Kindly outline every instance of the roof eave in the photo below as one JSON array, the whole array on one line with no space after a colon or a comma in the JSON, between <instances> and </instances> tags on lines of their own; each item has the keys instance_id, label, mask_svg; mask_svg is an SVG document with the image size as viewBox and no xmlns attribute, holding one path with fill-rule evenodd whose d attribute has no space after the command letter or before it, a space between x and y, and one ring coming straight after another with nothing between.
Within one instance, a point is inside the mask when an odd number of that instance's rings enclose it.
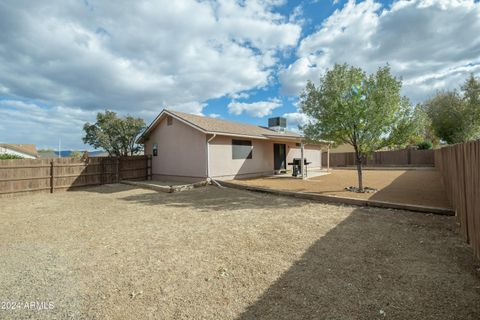
<instances>
[{"instance_id":1,"label":"roof eave","mask_svg":"<svg viewBox=\"0 0 480 320\"><path fill-rule=\"evenodd\" d=\"M216 131L208 131L207 134L224 136L239 137L247 138L264 140L268 140L268 138L262 135L249 135L233 133L224 132Z\"/></svg>"},{"instance_id":2,"label":"roof eave","mask_svg":"<svg viewBox=\"0 0 480 320\"><path fill-rule=\"evenodd\" d=\"M180 117L166 109L163 109L160 113L144 131L137 140L136 142L140 144L145 142L145 137L158 123L164 114L168 114L168 115L189 126L203 133L209 133L200 127Z\"/></svg>"}]
</instances>

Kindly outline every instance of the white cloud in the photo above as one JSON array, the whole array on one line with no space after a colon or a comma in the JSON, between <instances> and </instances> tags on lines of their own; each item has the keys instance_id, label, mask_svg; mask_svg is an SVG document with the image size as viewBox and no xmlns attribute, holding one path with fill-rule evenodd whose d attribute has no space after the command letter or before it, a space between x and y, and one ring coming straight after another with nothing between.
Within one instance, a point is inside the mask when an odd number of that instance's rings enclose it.
<instances>
[{"instance_id":1,"label":"white cloud","mask_svg":"<svg viewBox=\"0 0 480 320\"><path fill-rule=\"evenodd\" d=\"M230 98L235 99L248 99L250 95L249 93L245 92L237 92L239 93L234 93L229 95Z\"/></svg>"},{"instance_id":2,"label":"white cloud","mask_svg":"<svg viewBox=\"0 0 480 320\"><path fill-rule=\"evenodd\" d=\"M303 113L297 112L294 112L290 113L286 113L282 115L287 119L287 125L290 130L298 131L299 130L299 126L303 126L310 122L311 121L308 116Z\"/></svg>"},{"instance_id":3,"label":"white cloud","mask_svg":"<svg viewBox=\"0 0 480 320\"><path fill-rule=\"evenodd\" d=\"M318 30L301 41L297 51L297 60L282 71L280 75L283 92L296 95L303 89L307 80L317 81L322 73L336 63L347 63L361 67L373 73L378 67L389 63L394 74L404 79L404 91L413 101L422 101L438 89L456 87L472 72L480 72L480 43L478 36L480 28L480 3L469 0L448 1L438 0L397 1L389 8L384 8L378 3L371 0L358 3L350 0L342 9L337 11L324 21Z\"/></svg>"},{"instance_id":4,"label":"white cloud","mask_svg":"<svg viewBox=\"0 0 480 320\"><path fill-rule=\"evenodd\" d=\"M203 108L208 104L205 103L191 102L188 102L184 103L180 103L168 106L166 108L171 109L183 112L188 113L199 115L203 115L202 112Z\"/></svg>"},{"instance_id":5,"label":"white cloud","mask_svg":"<svg viewBox=\"0 0 480 320\"><path fill-rule=\"evenodd\" d=\"M38 123L28 114L21 114L21 107L4 107L1 111L8 121L2 123L2 139L28 142L32 139L55 146L57 138L51 140L54 130L65 130L71 138L65 138L66 144L81 145L81 123L76 118L75 110L92 114L89 110L106 109L145 117L146 121L151 120L162 108L166 107L201 115L207 100L227 96L246 96L242 92L264 87L271 81L281 51L296 46L300 33L300 26L274 11L283 2L265 0L231 1L226 0L210 1L183 0L179 1L158 0L120 1L72 1L57 0L47 1L5 0L0 3L0 92L0 98L18 101L37 101L40 105L59 106L71 106L72 118L56 112L60 107L40 108L39 115L44 117ZM24 122L34 127L39 136L34 139L30 133L16 127ZM66 125L49 128L49 121L57 121ZM13 134L4 135L5 131Z\"/></svg>"},{"instance_id":6,"label":"white cloud","mask_svg":"<svg viewBox=\"0 0 480 320\"><path fill-rule=\"evenodd\" d=\"M292 11L292 12L289 17L289 21L297 24L302 25L305 23L305 19L303 16L303 6L301 5L297 5Z\"/></svg>"},{"instance_id":7,"label":"white cloud","mask_svg":"<svg viewBox=\"0 0 480 320\"><path fill-rule=\"evenodd\" d=\"M99 2L69 1L30 2L13 0L0 3L0 27L3 31L0 35L0 90L12 96L90 109L109 107L116 110L157 110L164 105L170 106L196 103L267 85L277 59L277 51L297 44L301 28L273 10L279 1L252 0L241 3L227 0L197 2L193 0L173 1L131 1Z\"/></svg>"},{"instance_id":8,"label":"white cloud","mask_svg":"<svg viewBox=\"0 0 480 320\"><path fill-rule=\"evenodd\" d=\"M0 100L0 117L2 120L2 126L0 129L1 142L10 143L32 143L37 145L37 148L44 148L53 146L57 144L59 139L62 139L62 144L65 148L76 149L90 149L90 147L84 145L81 140L83 133L83 125L87 122L95 122L96 111L84 110L77 108L71 108L60 106L45 108L33 103L28 103L16 100Z\"/></svg>"},{"instance_id":9,"label":"white cloud","mask_svg":"<svg viewBox=\"0 0 480 320\"><path fill-rule=\"evenodd\" d=\"M208 117L213 118L220 118L221 116L221 115L216 113L212 113L208 115Z\"/></svg>"},{"instance_id":10,"label":"white cloud","mask_svg":"<svg viewBox=\"0 0 480 320\"><path fill-rule=\"evenodd\" d=\"M281 106L281 101L277 99L273 99L269 101L261 101L250 103L239 102L233 101L228 104L228 110L230 114L239 115L245 113L250 116L254 117L258 117L260 118L269 115L271 115L273 110Z\"/></svg>"}]
</instances>

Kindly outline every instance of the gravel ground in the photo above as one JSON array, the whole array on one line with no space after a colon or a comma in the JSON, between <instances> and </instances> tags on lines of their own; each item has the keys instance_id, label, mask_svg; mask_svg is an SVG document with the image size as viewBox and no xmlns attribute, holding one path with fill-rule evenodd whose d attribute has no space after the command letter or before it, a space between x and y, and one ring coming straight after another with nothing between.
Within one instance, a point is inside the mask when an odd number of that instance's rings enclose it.
<instances>
[{"instance_id":1,"label":"gravel ground","mask_svg":"<svg viewBox=\"0 0 480 320\"><path fill-rule=\"evenodd\" d=\"M207 187L181 193L167 194L120 185L112 185L54 194L41 194L1 200L0 249L0 319L337 319L480 319L480 265L473 260L471 250L455 232L454 218L391 210L329 205L244 191Z\"/></svg>"},{"instance_id":2,"label":"gravel ground","mask_svg":"<svg viewBox=\"0 0 480 320\"><path fill-rule=\"evenodd\" d=\"M379 190L375 193L357 193L345 191L346 187L358 185L356 170L342 169L333 169L331 174L316 177L306 180L297 179L288 177L283 178L271 177L230 181L237 183L276 189L285 190L309 192L352 198L367 199L390 202L429 206L444 208L451 208L447 195L441 180L440 174L434 169L410 170L363 170L364 186L372 187Z\"/></svg>"}]
</instances>

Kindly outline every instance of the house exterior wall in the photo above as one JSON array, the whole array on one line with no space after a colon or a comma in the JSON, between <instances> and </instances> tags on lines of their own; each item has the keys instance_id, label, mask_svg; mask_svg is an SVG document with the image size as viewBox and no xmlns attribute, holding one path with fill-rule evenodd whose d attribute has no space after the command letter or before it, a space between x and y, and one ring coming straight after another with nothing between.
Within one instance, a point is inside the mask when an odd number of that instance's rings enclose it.
<instances>
[{"instance_id":1,"label":"house exterior wall","mask_svg":"<svg viewBox=\"0 0 480 320\"><path fill-rule=\"evenodd\" d=\"M152 179L157 180L190 181L196 181L206 179L207 169L206 135L174 118L171 125L167 125L166 117L157 126L152 132L149 138L145 143L145 154L149 155L153 155L153 144L157 142L158 148L158 156L152 156Z\"/></svg>"},{"instance_id":2,"label":"house exterior wall","mask_svg":"<svg viewBox=\"0 0 480 320\"><path fill-rule=\"evenodd\" d=\"M8 148L2 147L0 147L0 154L6 154L13 155L28 159L35 159L37 158L31 155L14 150Z\"/></svg>"},{"instance_id":3,"label":"house exterior wall","mask_svg":"<svg viewBox=\"0 0 480 320\"><path fill-rule=\"evenodd\" d=\"M255 176L268 175L273 174L274 163L273 146L273 142L264 140L238 137L220 136L216 136L210 143L210 176L215 179L224 180L239 178L246 178ZM232 159L232 139L248 140L252 142L252 159Z\"/></svg>"},{"instance_id":4,"label":"house exterior wall","mask_svg":"<svg viewBox=\"0 0 480 320\"><path fill-rule=\"evenodd\" d=\"M294 143L250 139L237 137L217 136L210 143L210 169L211 177L215 179L224 180L239 178L245 178L264 175L271 175L274 171L274 143L286 144L286 150L287 154L286 161L288 163L292 162L294 158L301 158L301 148ZM252 159L232 159L232 139L240 139L252 141ZM306 145L304 151L304 157L311 163L308 168L321 168L321 146L317 145ZM287 169L290 169L287 164Z\"/></svg>"},{"instance_id":5,"label":"house exterior wall","mask_svg":"<svg viewBox=\"0 0 480 320\"><path fill-rule=\"evenodd\" d=\"M209 155L207 155L207 142L212 136L203 133L172 117L172 124L168 126L166 116L151 132L149 138L145 143L145 154L152 155L152 177L156 180L191 181L207 179L207 157L209 157L209 163L210 177L214 179L225 180L274 174L274 143L286 144L286 163L292 162L294 158L301 158L301 148L292 142L286 142L258 139L245 138L236 136L225 136L217 135L209 142ZM252 159L232 159L232 142L234 140L249 140L252 144ZM304 156L311 163L309 168L321 168L321 146L315 145L306 145ZM158 149L158 155L153 157L153 146L156 142ZM291 168L287 164L287 169Z\"/></svg>"},{"instance_id":6,"label":"house exterior wall","mask_svg":"<svg viewBox=\"0 0 480 320\"><path fill-rule=\"evenodd\" d=\"M322 168L321 157L321 145L308 145L308 144L304 146L304 158L306 158L308 162L312 162L310 163L309 168ZM289 143L291 144L287 144L287 163L291 163L293 160L293 158L301 158L301 148L294 143Z\"/></svg>"}]
</instances>

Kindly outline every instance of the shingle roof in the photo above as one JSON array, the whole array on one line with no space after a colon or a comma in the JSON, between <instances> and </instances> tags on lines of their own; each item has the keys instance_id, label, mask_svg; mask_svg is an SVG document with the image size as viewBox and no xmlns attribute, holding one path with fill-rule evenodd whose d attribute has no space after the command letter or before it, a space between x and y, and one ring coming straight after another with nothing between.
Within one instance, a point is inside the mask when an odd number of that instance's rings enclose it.
<instances>
[{"instance_id":1,"label":"shingle roof","mask_svg":"<svg viewBox=\"0 0 480 320\"><path fill-rule=\"evenodd\" d=\"M235 135L244 136L251 136L265 139L272 138L278 138L282 137L289 138L302 138L302 136L292 131L276 131L264 127L236 122L213 118L195 115L171 110L164 110L165 113L170 114L179 118L191 125L205 132L210 133ZM153 128L160 119L159 116L147 129L142 136Z\"/></svg>"},{"instance_id":2,"label":"shingle roof","mask_svg":"<svg viewBox=\"0 0 480 320\"><path fill-rule=\"evenodd\" d=\"M37 154L36 146L33 144L0 144L0 148L1 147L14 150L23 153L28 154L33 156L38 157L38 152Z\"/></svg>"}]
</instances>

